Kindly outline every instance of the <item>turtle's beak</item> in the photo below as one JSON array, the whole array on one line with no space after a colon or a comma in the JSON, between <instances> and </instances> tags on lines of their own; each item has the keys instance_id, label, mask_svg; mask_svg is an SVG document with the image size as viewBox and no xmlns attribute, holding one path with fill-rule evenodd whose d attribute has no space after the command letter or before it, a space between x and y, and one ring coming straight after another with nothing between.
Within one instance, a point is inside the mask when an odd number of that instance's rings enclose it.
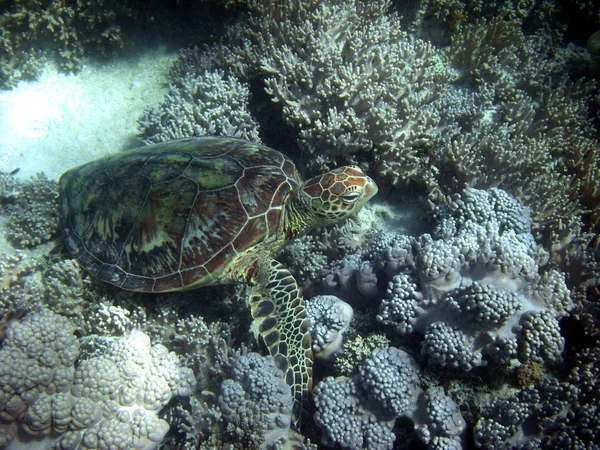
<instances>
[{"instance_id":1,"label":"turtle's beak","mask_svg":"<svg viewBox=\"0 0 600 450\"><path fill-rule=\"evenodd\" d=\"M365 176L367 182L365 186L365 191L364 198L365 196L365 201L367 201L378 193L378 188L376 184L373 179L366 175Z\"/></svg>"}]
</instances>

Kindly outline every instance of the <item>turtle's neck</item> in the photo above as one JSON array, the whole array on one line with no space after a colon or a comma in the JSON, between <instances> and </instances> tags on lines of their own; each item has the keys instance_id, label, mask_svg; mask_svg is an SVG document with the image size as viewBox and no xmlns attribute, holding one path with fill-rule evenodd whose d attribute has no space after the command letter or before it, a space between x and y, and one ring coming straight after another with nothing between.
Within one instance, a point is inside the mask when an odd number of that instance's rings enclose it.
<instances>
[{"instance_id":1,"label":"turtle's neck","mask_svg":"<svg viewBox=\"0 0 600 450\"><path fill-rule=\"evenodd\" d=\"M295 237L303 235L316 226L316 217L309 203L310 199L304 192L302 189L299 189L293 193L286 208L286 234L290 237Z\"/></svg>"}]
</instances>

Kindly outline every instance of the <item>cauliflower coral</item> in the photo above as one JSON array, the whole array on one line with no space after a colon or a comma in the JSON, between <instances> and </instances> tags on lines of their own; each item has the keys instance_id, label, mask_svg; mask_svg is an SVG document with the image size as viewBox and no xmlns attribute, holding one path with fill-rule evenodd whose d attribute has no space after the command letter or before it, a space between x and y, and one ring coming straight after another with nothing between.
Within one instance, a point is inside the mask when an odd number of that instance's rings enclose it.
<instances>
[{"instance_id":1,"label":"cauliflower coral","mask_svg":"<svg viewBox=\"0 0 600 450\"><path fill-rule=\"evenodd\" d=\"M423 335L421 351L431 363L467 371L491 361L504 366L517 359L524 363L532 362L554 364L560 361L564 343L558 321L567 315L573 305L564 274L548 265L545 251L537 245L530 231L531 225L529 211L501 189L480 190L469 188L452 197L451 202L436 211L436 226L433 234L425 234L411 241L403 240L404 252L394 250L405 261L410 261L410 265L395 262L390 256L389 246L386 254L377 256L376 260L392 278L379 308L378 321L392 327L401 335L417 332ZM374 248L386 247L377 240L390 241L389 236L375 238Z\"/></svg>"},{"instance_id":2,"label":"cauliflower coral","mask_svg":"<svg viewBox=\"0 0 600 450\"><path fill-rule=\"evenodd\" d=\"M85 357L79 353L79 341L74 335L74 328L67 319L50 311L41 309L30 313L20 322L14 321L8 326L3 346L0 352L0 447L10 449L17 448L25 442L38 448L87 449L128 449L145 450L155 448L169 431L169 424L156 415L174 395L188 395L196 382L191 369L182 367L177 356L161 345L151 345L150 338L139 330L121 338L97 338L98 348L93 355ZM77 357L82 359L75 368Z\"/></svg>"}]
</instances>

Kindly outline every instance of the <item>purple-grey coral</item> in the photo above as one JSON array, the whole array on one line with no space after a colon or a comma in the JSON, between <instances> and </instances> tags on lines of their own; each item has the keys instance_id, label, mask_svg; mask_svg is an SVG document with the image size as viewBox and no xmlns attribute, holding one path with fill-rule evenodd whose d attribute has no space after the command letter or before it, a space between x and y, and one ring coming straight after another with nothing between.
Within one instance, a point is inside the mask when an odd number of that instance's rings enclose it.
<instances>
[{"instance_id":1,"label":"purple-grey coral","mask_svg":"<svg viewBox=\"0 0 600 450\"><path fill-rule=\"evenodd\" d=\"M331 360L335 354L341 351L343 343L343 337L348 328L353 317L353 310L351 306L339 298L331 295L320 295L310 299L305 302L307 316L312 342L313 353L317 359L327 360Z\"/></svg>"},{"instance_id":2,"label":"purple-grey coral","mask_svg":"<svg viewBox=\"0 0 600 450\"><path fill-rule=\"evenodd\" d=\"M573 303L564 275L554 268L547 267L547 257L542 248L538 246L530 233L530 218L528 210L500 189L483 190L467 189L436 211L437 222L433 235L425 234L416 239L410 251L415 253L407 261L416 261L415 269L400 268L398 274L394 275L379 309L378 321L393 327L401 336L417 332L423 335L422 352L430 362L468 371L489 361L505 366L518 357L523 362L554 364L560 361L564 345L558 321L570 313Z\"/></svg>"},{"instance_id":3,"label":"purple-grey coral","mask_svg":"<svg viewBox=\"0 0 600 450\"><path fill-rule=\"evenodd\" d=\"M323 250L323 244L312 233L307 235L297 238L283 249L280 254L280 259L294 274L295 278L299 281L300 285L308 286L317 280L321 279L324 275L328 265L328 259Z\"/></svg>"},{"instance_id":4,"label":"purple-grey coral","mask_svg":"<svg viewBox=\"0 0 600 450\"><path fill-rule=\"evenodd\" d=\"M232 75L227 75L221 70L208 70L199 74L187 73L178 78L173 77L169 92L161 105L152 109L148 109L138 122L146 143L155 143L175 139L206 135L219 135L243 138L260 143L258 124L248 110L249 90L248 86L241 83Z\"/></svg>"},{"instance_id":5,"label":"purple-grey coral","mask_svg":"<svg viewBox=\"0 0 600 450\"><path fill-rule=\"evenodd\" d=\"M432 450L462 450L462 440L461 436L466 427L466 423L456 402L439 387L430 387L425 394L423 394L419 400L422 411L417 411L413 419L416 421L415 430L420 439Z\"/></svg>"},{"instance_id":6,"label":"purple-grey coral","mask_svg":"<svg viewBox=\"0 0 600 450\"><path fill-rule=\"evenodd\" d=\"M338 444L349 450L388 450L392 448L395 438L392 431L395 420L394 415L383 417L375 410L370 409L366 395L356 379L343 377L337 378L327 377L314 388L313 393L316 406L315 421L325 431L324 443L328 445Z\"/></svg>"},{"instance_id":7,"label":"purple-grey coral","mask_svg":"<svg viewBox=\"0 0 600 450\"><path fill-rule=\"evenodd\" d=\"M196 381L190 369L181 367L178 357L161 345L151 345L149 337L140 331L135 331L120 339L106 339L92 356L82 357L79 352L80 341L74 336L74 328L66 318L46 310L40 310L28 314L21 322L12 322L7 330L0 356L1 416L4 424L0 429L0 442L4 445L28 442L41 448L55 444L62 448L131 449L154 449L169 430L169 424L156 415L174 395L188 395ZM75 361L79 356L81 360L75 368Z\"/></svg>"},{"instance_id":8,"label":"purple-grey coral","mask_svg":"<svg viewBox=\"0 0 600 450\"><path fill-rule=\"evenodd\" d=\"M273 101L281 105L285 122L299 132L299 145L312 156L311 167L374 159L376 171L396 183L407 177L425 177L424 167L426 159L421 149L429 140L439 120L439 112L429 106L449 78L443 54L427 42L410 36L402 31L397 15L384 13L389 5L387 1L359 2L318 1L311 5L303 3L275 3L264 1L249 2L251 28L246 31L253 45L248 56L255 63L264 81L265 90Z\"/></svg>"},{"instance_id":9,"label":"purple-grey coral","mask_svg":"<svg viewBox=\"0 0 600 450\"><path fill-rule=\"evenodd\" d=\"M593 407L577 405L578 389L572 384L560 382L549 375L540 379L533 385L507 396L493 396L481 405L479 417L474 428L475 442L478 448L494 450L513 450L526 448L561 449L568 448L580 450L597 447L589 446L597 433L586 426L598 424L598 414ZM585 411L590 414L584 420L582 412Z\"/></svg>"},{"instance_id":10,"label":"purple-grey coral","mask_svg":"<svg viewBox=\"0 0 600 450\"><path fill-rule=\"evenodd\" d=\"M2 317L0 329L3 329L13 317L35 308L41 291L36 283L31 283L27 277L39 267L34 260L21 251L16 251L15 253L7 254L2 254L0 258L0 317Z\"/></svg>"},{"instance_id":11,"label":"purple-grey coral","mask_svg":"<svg viewBox=\"0 0 600 450\"><path fill-rule=\"evenodd\" d=\"M465 422L456 403L439 388L431 388L430 392L425 392L420 388L421 372L413 358L405 351L392 347L374 350L362 363L357 374L351 377L325 378L314 388L314 396L317 409L314 420L324 431L324 443L329 446L337 444L346 449L376 449L387 450L392 448L396 437L391 431L397 418L404 417L412 421L418 436L429 450L462 450L461 435L465 427Z\"/></svg>"},{"instance_id":12,"label":"purple-grey coral","mask_svg":"<svg viewBox=\"0 0 600 450\"><path fill-rule=\"evenodd\" d=\"M381 404L385 410L397 416L405 415L414 402L414 396L418 391L417 387L420 381L420 370L413 358L408 353L393 347L376 350L364 361L359 370L361 384L367 393L369 398Z\"/></svg>"},{"instance_id":13,"label":"purple-grey coral","mask_svg":"<svg viewBox=\"0 0 600 450\"><path fill-rule=\"evenodd\" d=\"M238 439L258 442L259 448L266 448L273 445L281 439L285 440L291 424L293 404L291 389L284 380L282 372L277 368L271 356L264 357L256 353L251 353L245 356L238 357L233 364L231 379L227 379L222 382L218 403L222 413L228 426L228 431Z\"/></svg>"},{"instance_id":14,"label":"purple-grey coral","mask_svg":"<svg viewBox=\"0 0 600 450\"><path fill-rule=\"evenodd\" d=\"M340 444L344 449L357 450L361 449L380 450L390 450L394 444L395 436L392 431L396 417L411 415L419 394L420 371L412 357L405 352L396 348L390 347L374 351L362 362L358 374L351 377L325 378L313 390L316 407L315 421L324 431L323 442L327 445Z\"/></svg>"},{"instance_id":15,"label":"purple-grey coral","mask_svg":"<svg viewBox=\"0 0 600 450\"><path fill-rule=\"evenodd\" d=\"M16 179L9 174L1 173L0 178L0 213L8 217L7 238L18 248L32 247L46 242L56 235L58 231L58 187L56 182L48 179L44 174L38 174L30 180L24 182Z\"/></svg>"}]
</instances>

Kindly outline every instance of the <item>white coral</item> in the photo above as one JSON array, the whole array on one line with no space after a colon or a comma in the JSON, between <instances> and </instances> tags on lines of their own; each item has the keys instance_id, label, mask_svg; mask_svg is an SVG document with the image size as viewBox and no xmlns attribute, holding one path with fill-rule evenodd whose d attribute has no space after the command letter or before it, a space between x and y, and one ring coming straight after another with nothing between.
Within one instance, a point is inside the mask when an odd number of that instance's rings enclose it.
<instances>
[{"instance_id":1,"label":"white coral","mask_svg":"<svg viewBox=\"0 0 600 450\"><path fill-rule=\"evenodd\" d=\"M10 430L19 427L39 445L51 445L44 439L58 440L60 448L104 449L115 448L147 450L153 448L162 440L169 428L169 424L156 415L174 395L188 395L195 383L194 375L190 369L182 367L177 356L168 352L163 345L152 346L149 337L140 331L134 331L121 339L108 338L100 354L81 361L75 371L73 365L79 353L79 342L73 334L74 328L67 319L45 309L29 314L23 321L10 323L0 355L0 418L14 425L2 429L0 441L5 442L21 438Z\"/></svg>"}]
</instances>

